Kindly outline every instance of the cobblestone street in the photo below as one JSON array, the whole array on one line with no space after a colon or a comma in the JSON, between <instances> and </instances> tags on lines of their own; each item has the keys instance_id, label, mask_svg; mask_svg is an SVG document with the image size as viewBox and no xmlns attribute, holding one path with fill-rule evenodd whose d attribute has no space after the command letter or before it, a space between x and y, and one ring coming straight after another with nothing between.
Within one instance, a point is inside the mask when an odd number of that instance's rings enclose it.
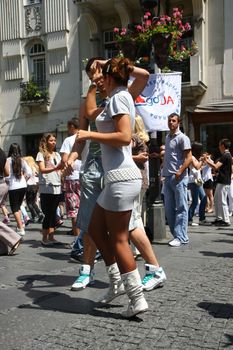
<instances>
[{"instance_id":1,"label":"cobblestone street","mask_svg":"<svg viewBox=\"0 0 233 350\"><path fill-rule=\"evenodd\" d=\"M233 227L220 228L209 226L189 227L190 244L179 248L171 248L166 244L152 244L157 256L167 275L167 281L163 288L146 293L150 310L130 321L122 318L121 313L126 308L127 296L121 296L107 307L101 307L97 300L105 291L108 282L103 262L98 262L95 267L96 283L80 292L74 292L69 289L78 272L79 264L69 262L69 249L65 246L55 248L41 247L40 242L39 225L31 224L28 229L23 243L13 257L2 256L0 268L0 325L1 329L0 340L2 350L19 350L106 349L181 349L233 349L233 280L232 276L233 260ZM65 235L70 223L66 220L66 226L59 229L57 238L66 243L72 243L72 237ZM139 268L142 276L144 272L143 260L138 260Z\"/></svg>"}]
</instances>

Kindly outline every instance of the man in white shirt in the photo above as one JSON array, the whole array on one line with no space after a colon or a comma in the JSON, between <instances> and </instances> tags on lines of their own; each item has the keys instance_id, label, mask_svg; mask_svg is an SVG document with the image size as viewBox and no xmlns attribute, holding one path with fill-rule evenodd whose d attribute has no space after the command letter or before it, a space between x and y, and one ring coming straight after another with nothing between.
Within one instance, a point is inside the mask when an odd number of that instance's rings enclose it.
<instances>
[{"instance_id":1,"label":"man in white shirt","mask_svg":"<svg viewBox=\"0 0 233 350\"><path fill-rule=\"evenodd\" d=\"M80 173L81 161L77 159L74 164L73 171L71 174L65 177L65 197L67 217L70 217L72 221L72 227L73 235L78 236L79 234L79 230L76 225L76 220L80 202L80 186L79 175ZM68 134L71 135L64 139L60 152L62 159L62 163L65 164L72 150L76 137L76 133L79 127L79 121L77 118L73 118L67 122Z\"/></svg>"}]
</instances>

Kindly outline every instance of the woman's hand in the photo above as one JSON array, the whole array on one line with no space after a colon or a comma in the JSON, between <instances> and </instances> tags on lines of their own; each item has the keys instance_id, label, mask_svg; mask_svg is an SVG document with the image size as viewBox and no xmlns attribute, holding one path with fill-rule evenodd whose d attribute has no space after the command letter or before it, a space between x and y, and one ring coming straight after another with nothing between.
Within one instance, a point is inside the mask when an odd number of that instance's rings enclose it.
<instances>
[{"instance_id":1,"label":"woman's hand","mask_svg":"<svg viewBox=\"0 0 233 350\"><path fill-rule=\"evenodd\" d=\"M80 130L77 131L76 136L76 141L79 142L90 139L91 133L90 131L80 129Z\"/></svg>"},{"instance_id":2,"label":"woman's hand","mask_svg":"<svg viewBox=\"0 0 233 350\"><path fill-rule=\"evenodd\" d=\"M134 161L138 162L139 163L144 163L148 161L148 153L146 152L142 152L138 154L133 156Z\"/></svg>"},{"instance_id":3,"label":"woman's hand","mask_svg":"<svg viewBox=\"0 0 233 350\"><path fill-rule=\"evenodd\" d=\"M94 61L91 66L90 69L90 71L94 74L98 71L102 71L102 67L104 66L107 61L108 60L94 60Z\"/></svg>"},{"instance_id":4,"label":"woman's hand","mask_svg":"<svg viewBox=\"0 0 233 350\"><path fill-rule=\"evenodd\" d=\"M73 173L74 169L73 170L74 164L75 161L70 159L68 159L66 163L65 161L64 170L64 175L67 176L71 175Z\"/></svg>"}]
</instances>

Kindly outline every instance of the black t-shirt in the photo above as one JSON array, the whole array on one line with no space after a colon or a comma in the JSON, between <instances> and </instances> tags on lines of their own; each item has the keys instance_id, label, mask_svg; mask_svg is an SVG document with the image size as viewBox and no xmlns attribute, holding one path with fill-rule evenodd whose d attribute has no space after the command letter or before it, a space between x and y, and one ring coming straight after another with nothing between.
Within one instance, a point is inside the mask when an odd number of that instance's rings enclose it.
<instances>
[{"instance_id":1,"label":"black t-shirt","mask_svg":"<svg viewBox=\"0 0 233 350\"><path fill-rule=\"evenodd\" d=\"M216 182L222 184L226 185L230 185L231 183L232 164L232 156L230 152L224 152L221 156L219 160L222 164L222 165L219 169L219 171Z\"/></svg>"}]
</instances>

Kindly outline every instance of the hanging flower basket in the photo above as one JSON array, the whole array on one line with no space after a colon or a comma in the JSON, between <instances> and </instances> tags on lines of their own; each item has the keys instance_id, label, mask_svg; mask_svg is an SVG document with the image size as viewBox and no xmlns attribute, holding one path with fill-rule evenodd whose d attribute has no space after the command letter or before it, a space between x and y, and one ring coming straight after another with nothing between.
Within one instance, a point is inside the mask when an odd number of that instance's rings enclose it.
<instances>
[{"instance_id":1,"label":"hanging flower basket","mask_svg":"<svg viewBox=\"0 0 233 350\"><path fill-rule=\"evenodd\" d=\"M137 57L138 46L136 41L132 39L127 39L129 40L125 40L120 43L119 42L120 49L123 55L128 58L132 61L136 61L135 60Z\"/></svg>"},{"instance_id":2,"label":"hanging flower basket","mask_svg":"<svg viewBox=\"0 0 233 350\"><path fill-rule=\"evenodd\" d=\"M169 33L154 33L151 38L153 47L154 47L154 56L155 62L159 68L163 69L166 65L167 66L169 54L170 54L170 46L172 38L172 35Z\"/></svg>"}]
</instances>

